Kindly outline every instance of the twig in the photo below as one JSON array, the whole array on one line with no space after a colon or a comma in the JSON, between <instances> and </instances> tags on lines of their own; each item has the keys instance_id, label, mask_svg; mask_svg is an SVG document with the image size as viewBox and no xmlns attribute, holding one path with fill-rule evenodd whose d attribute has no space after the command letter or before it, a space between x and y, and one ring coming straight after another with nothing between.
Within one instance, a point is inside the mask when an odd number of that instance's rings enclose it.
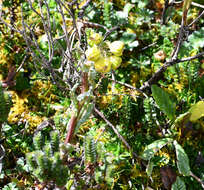
<instances>
[{"instance_id":1,"label":"twig","mask_svg":"<svg viewBox=\"0 0 204 190\"><path fill-rule=\"evenodd\" d=\"M164 25L166 20L165 19L165 15L167 10L169 6L169 0L165 0L163 11L162 10L161 24Z\"/></svg>"},{"instance_id":2,"label":"twig","mask_svg":"<svg viewBox=\"0 0 204 190\"><path fill-rule=\"evenodd\" d=\"M184 25L186 24L187 16L187 11L189 10L185 10L183 13L182 18L181 25L179 33L179 37L178 38L177 43L171 55L170 61L168 61L152 76L148 81L144 83L144 85L140 87L141 92L142 91L144 91L148 88L153 84L158 82L162 77L163 73L165 72L168 67L181 62L189 61L195 59L204 55L204 52L203 52L191 57L180 59L178 59L178 54L180 50L181 46L183 42L187 36L188 34L186 30L188 30L188 26Z\"/></svg>"},{"instance_id":3,"label":"twig","mask_svg":"<svg viewBox=\"0 0 204 190\"><path fill-rule=\"evenodd\" d=\"M105 41L108 36L113 32L118 29L119 29L120 26L116 26L110 29L107 29L106 27L106 33L104 35L103 41Z\"/></svg>"},{"instance_id":4,"label":"twig","mask_svg":"<svg viewBox=\"0 0 204 190\"><path fill-rule=\"evenodd\" d=\"M98 97L107 96L130 96L134 97L141 98L141 96L138 96L130 94L122 94L118 93L114 93L112 94L106 94L98 95Z\"/></svg>"},{"instance_id":5,"label":"twig","mask_svg":"<svg viewBox=\"0 0 204 190\"><path fill-rule=\"evenodd\" d=\"M190 171L190 176L191 176L198 181L201 185L204 190L204 183L201 179L196 176L191 172Z\"/></svg>"},{"instance_id":6,"label":"twig","mask_svg":"<svg viewBox=\"0 0 204 190\"><path fill-rule=\"evenodd\" d=\"M204 10L204 5L199 4L194 2L190 3L194 6L201 8L203 8Z\"/></svg>"},{"instance_id":7,"label":"twig","mask_svg":"<svg viewBox=\"0 0 204 190\"><path fill-rule=\"evenodd\" d=\"M139 52L143 51L157 44L157 42L155 42L153 43L148 45L139 50Z\"/></svg>"},{"instance_id":8,"label":"twig","mask_svg":"<svg viewBox=\"0 0 204 190\"><path fill-rule=\"evenodd\" d=\"M186 61L190 61L200 57L204 56L204 52L202 52L198 54L197 55L181 59L167 61L159 70L155 73L154 74L147 82L145 82L143 86L141 86L139 90L141 91L145 91L148 88L153 84L154 84L161 79L161 78L163 74L169 66L172 66L178 63L184 62Z\"/></svg>"},{"instance_id":9,"label":"twig","mask_svg":"<svg viewBox=\"0 0 204 190\"><path fill-rule=\"evenodd\" d=\"M146 98L148 97L147 94L146 94L141 90L129 84L118 81L115 80L114 82L122 85L128 88L138 91L140 93ZM110 79L108 79L112 81L114 80Z\"/></svg>"},{"instance_id":10,"label":"twig","mask_svg":"<svg viewBox=\"0 0 204 190\"><path fill-rule=\"evenodd\" d=\"M191 22L188 26L189 28L191 26L196 22L204 15L204 11L202 11L200 15Z\"/></svg>"},{"instance_id":11,"label":"twig","mask_svg":"<svg viewBox=\"0 0 204 190\"><path fill-rule=\"evenodd\" d=\"M22 62L16 71L17 74L19 71L20 71L24 64L27 58L29 57L28 52L28 48L26 48L26 54L23 59Z\"/></svg>"},{"instance_id":12,"label":"twig","mask_svg":"<svg viewBox=\"0 0 204 190\"><path fill-rule=\"evenodd\" d=\"M202 52L198 54L197 55L185 58L179 60L179 58L175 63L185 62L186 61L190 61L200 57L204 56L204 52ZM171 65L173 65L173 63L168 63Z\"/></svg>"},{"instance_id":13,"label":"twig","mask_svg":"<svg viewBox=\"0 0 204 190\"><path fill-rule=\"evenodd\" d=\"M78 14L79 18L82 19L84 15L86 8L88 7L92 0L87 0L85 4L81 7L81 9Z\"/></svg>"},{"instance_id":14,"label":"twig","mask_svg":"<svg viewBox=\"0 0 204 190\"><path fill-rule=\"evenodd\" d=\"M56 130L55 124L53 120L51 119L47 119L49 120L46 120L42 122L38 125L36 130L34 131L34 135L35 135L39 132L43 130L45 128L49 126L51 126L53 130Z\"/></svg>"},{"instance_id":15,"label":"twig","mask_svg":"<svg viewBox=\"0 0 204 190\"><path fill-rule=\"evenodd\" d=\"M133 152L132 151L132 149L128 143L124 138L121 134L120 136L120 134L116 128L110 121L106 119L102 112L100 112L95 106L94 110L107 124L111 127L114 132L118 137L124 144L126 148L130 151L131 151L132 153L134 157L135 156L137 159L138 157L138 155L134 152Z\"/></svg>"}]
</instances>

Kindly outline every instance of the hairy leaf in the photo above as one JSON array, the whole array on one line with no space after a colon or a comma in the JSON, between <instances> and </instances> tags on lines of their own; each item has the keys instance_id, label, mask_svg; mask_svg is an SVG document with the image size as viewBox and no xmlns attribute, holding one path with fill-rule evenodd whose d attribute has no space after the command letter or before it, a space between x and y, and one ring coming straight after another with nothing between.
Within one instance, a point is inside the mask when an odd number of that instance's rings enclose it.
<instances>
[{"instance_id":1,"label":"hairy leaf","mask_svg":"<svg viewBox=\"0 0 204 190\"><path fill-rule=\"evenodd\" d=\"M163 139L157 140L155 141L151 144L147 146L146 147L141 157L145 160L150 160L154 155L154 154L167 144L173 142L173 139L169 138L165 138Z\"/></svg>"},{"instance_id":2,"label":"hairy leaf","mask_svg":"<svg viewBox=\"0 0 204 190\"><path fill-rule=\"evenodd\" d=\"M162 111L167 115L169 119L173 119L175 115L176 104L172 101L169 94L161 88L156 85L153 85L151 86L152 94L157 104L161 110Z\"/></svg>"},{"instance_id":3,"label":"hairy leaf","mask_svg":"<svg viewBox=\"0 0 204 190\"><path fill-rule=\"evenodd\" d=\"M189 176L190 174L189 158L188 157L184 150L181 146L181 145L178 144L177 141L174 141L174 145L176 150L177 161L177 165L179 172L185 176Z\"/></svg>"},{"instance_id":4,"label":"hairy leaf","mask_svg":"<svg viewBox=\"0 0 204 190\"><path fill-rule=\"evenodd\" d=\"M173 183L171 190L186 190L186 188L185 184L178 175L174 184Z\"/></svg>"}]
</instances>

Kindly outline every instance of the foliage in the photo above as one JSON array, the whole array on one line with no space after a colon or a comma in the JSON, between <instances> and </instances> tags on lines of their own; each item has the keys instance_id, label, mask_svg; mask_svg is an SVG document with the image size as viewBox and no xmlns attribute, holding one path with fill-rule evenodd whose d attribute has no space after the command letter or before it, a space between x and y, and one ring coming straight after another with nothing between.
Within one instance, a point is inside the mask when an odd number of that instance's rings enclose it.
<instances>
[{"instance_id":1,"label":"foliage","mask_svg":"<svg viewBox=\"0 0 204 190\"><path fill-rule=\"evenodd\" d=\"M60 147L59 136L58 132L54 131L53 130L50 134L50 139L46 141L43 138L42 134L40 133L36 134L33 139L33 143L35 147L35 151L31 152L26 155L27 162L30 168L30 170L37 179L41 182L49 183L50 181L54 181L54 183L58 186L63 186L66 184L68 177L68 168L64 165L63 164L63 159L61 154L59 153L63 151Z\"/></svg>"},{"instance_id":2,"label":"foliage","mask_svg":"<svg viewBox=\"0 0 204 190\"><path fill-rule=\"evenodd\" d=\"M203 2L186 0L182 3L172 1L106 0L100 1L38 0L34 1L16 0L0 1L0 125L1 133L0 146L5 148L5 154L0 152L0 163L3 167L0 176L0 189L107 189L201 189L204 173L203 131L204 123L203 117L204 75L203 44L203 19L200 15Z\"/></svg>"},{"instance_id":3,"label":"foliage","mask_svg":"<svg viewBox=\"0 0 204 190\"><path fill-rule=\"evenodd\" d=\"M172 186L172 190L185 190L186 188L185 184L181 179L180 177L177 177L176 181Z\"/></svg>"},{"instance_id":4,"label":"foliage","mask_svg":"<svg viewBox=\"0 0 204 190\"><path fill-rule=\"evenodd\" d=\"M4 92L3 89L1 82L0 84L0 103L1 101L0 108L0 123L5 122L7 119L8 115L10 111L10 109L12 105L12 103L10 95L9 96L8 92Z\"/></svg>"}]
</instances>

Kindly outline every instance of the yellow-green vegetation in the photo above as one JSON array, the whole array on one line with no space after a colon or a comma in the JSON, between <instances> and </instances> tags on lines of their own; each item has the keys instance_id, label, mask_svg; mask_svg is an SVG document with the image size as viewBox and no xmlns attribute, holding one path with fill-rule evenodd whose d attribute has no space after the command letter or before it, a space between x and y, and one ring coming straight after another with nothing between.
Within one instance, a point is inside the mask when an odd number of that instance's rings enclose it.
<instances>
[{"instance_id":1,"label":"yellow-green vegetation","mask_svg":"<svg viewBox=\"0 0 204 190\"><path fill-rule=\"evenodd\" d=\"M158 0L153 1L127 0L96 0L92 1L86 0L38 0L34 1L18 0L0 1L0 160L0 189L4 190L39 189L60 189L64 190L81 189L127 190L131 189L160 190L165 189L169 190L188 189L198 190L202 189L204 181L204 143L203 139L204 131L204 32L202 12L203 2L187 0L182 2Z\"/></svg>"}]
</instances>

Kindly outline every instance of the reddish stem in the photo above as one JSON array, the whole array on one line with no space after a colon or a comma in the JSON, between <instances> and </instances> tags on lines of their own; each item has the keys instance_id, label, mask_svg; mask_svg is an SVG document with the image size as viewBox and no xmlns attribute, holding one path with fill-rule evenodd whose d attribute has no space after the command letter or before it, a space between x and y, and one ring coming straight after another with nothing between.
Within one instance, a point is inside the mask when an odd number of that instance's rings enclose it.
<instances>
[{"instance_id":1,"label":"reddish stem","mask_svg":"<svg viewBox=\"0 0 204 190\"><path fill-rule=\"evenodd\" d=\"M81 92L82 93L86 92L88 89L88 73L84 72L82 74L82 79Z\"/></svg>"},{"instance_id":2,"label":"reddish stem","mask_svg":"<svg viewBox=\"0 0 204 190\"><path fill-rule=\"evenodd\" d=\"M77 118L77 116L73 115L72 116L70 120L67 134L66 138L64 142L66 144L71 142L73 135L76 124Z\"/></svg>"},{"instance_id":3,"label":"reddish stem","mask_svg":"<svg viewBox=\"0 0 204 190\"><path fill-rule=\"evenodd\" d=\"M66 143L70 143L72 139L77 122L78 116L78 115L82 106L79 102L78 108L78 112L76 116L76 113L73 113L69 122L68 130L66 138L64 142L66 145ZM81 93L83 93L87 91L88 89L88 74L84 72L82 74L82 78Z\"/></svg>"}]
</instances>

